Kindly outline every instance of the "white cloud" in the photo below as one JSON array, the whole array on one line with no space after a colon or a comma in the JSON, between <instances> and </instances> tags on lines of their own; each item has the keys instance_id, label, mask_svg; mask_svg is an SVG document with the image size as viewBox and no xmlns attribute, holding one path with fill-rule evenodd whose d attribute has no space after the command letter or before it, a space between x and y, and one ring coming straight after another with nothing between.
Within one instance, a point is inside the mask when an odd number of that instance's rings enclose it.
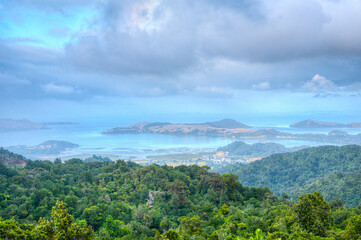
<instances>
[{"instance_id":1,"label":"white cloud","mask_svg":"<svg viewBox=\"0 0 361 240\"><path fill-rule=\"evenodd\" d=\"M306 90L316 92L324 91L331 92L338 91L341 89L330 80L325 77L318 74L316 74L312 79L304 84L303 87Z\"/></svg>"},{"instance_id":2,"label":"white cloud","mask_svg":"<svg viewBox=\"0 0 361 240\"><path fill-rule=\"evenodd\" d=\"M47 84L41 85L42 90L48 93L63 94L69 94L78 92L73 88L74 87L63 85L58 85L54 83L49 83Z\"/></svg>"},{"instance_id":3,"label":"white cloud","mask_svg":"<svg viewBox=\"0 0 361 240\"><path fill-rule=\"evenodd\" d=\"M268 82L260 82L262 83L253 84L252 87L253 89L260 90L266 90L270 88L270 83Z\"/></svg>"}]
</instances>

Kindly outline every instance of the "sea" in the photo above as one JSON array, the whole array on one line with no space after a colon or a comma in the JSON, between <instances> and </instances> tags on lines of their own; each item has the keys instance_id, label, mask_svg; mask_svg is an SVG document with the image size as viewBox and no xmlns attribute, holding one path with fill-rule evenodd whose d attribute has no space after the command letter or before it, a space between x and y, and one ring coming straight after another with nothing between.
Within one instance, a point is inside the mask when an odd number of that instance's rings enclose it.
<instances>
[{"instance_id":1,"label":"sea","mask_svg":"<svg viewBox=\"0 0 361 240\"><path fill-rule=\"evenodd\" d=\"M105 117L96 117L88 119L81 118L65 119L57 119L55 122L71 121L77 124L56 124L48 125L48 129L22 131L0 132L0 146L4 147L21 145L34 146L39 144L47 140L55 140L71 142L79 145L81 147L67 151L55 156L42 156L43 159L52 159L59 157L65 159L73 157L85 156L93 154L102 155L108 155L113 158L128 159L144 159L150 155L157 155L182 153L211 152L222 146L232 143L234 139L219 137L187 136L179 136L151 134L135 134L105 135L100 132L116 127L122 127L130 125L140 121L150 121L180 123L197 123L220 120L224 118L231 118L251 126L255 129L267 129L271 128L281 131L295 133L327 133L333 129L297 129L288 127L291 123L306 119L304 116L275 114L271 115L260 114L258 115L237 115L227 116L214 114L204 115L194 115L180 114L171 116L165 115L161 116L157 115ZM283 140L271 141L243 139L241 140L247 143L266 142L274 142L282 144L288 147L292 147L304 145L311 146L316 146L321 144L317 142L293 140ZM341 129L351 134L356 134L361 133L361 129ZM347 122L358 121L355 117L346 121L336 118L339 116L334 116L332 120L335 121ZM36 122L51 122L46 119ZM329 143L321 143L324 145Z\"/></svg>"}]
</instances>

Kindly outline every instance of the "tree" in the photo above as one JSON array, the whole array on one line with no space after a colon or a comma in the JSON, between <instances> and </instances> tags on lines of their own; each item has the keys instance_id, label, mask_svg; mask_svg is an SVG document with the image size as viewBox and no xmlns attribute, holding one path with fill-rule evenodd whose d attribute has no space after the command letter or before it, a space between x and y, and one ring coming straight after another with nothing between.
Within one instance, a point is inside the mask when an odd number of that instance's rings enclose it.
<instances>
[{"instance_id":1,"label":"tree","mask_svg":"<svg viewBox=\"0 0 361 240\"><path fill-rule=\"evenodd\" d=\"M170 191L172 195L172 202L175 208L179 208L184 206L184 205L188 204L188 200L187 197L189 194L188 186L183 182L177 179L172 183L168 186L169 193Z\"/></svg>"},{"instance_id":2,"label":"tree","mask_svg":"<svg viewBox=\"0 0 361 240\"><path fill-rule=\"evenodd\" d=\"M45 221L42 219L40 223L45 228L49 229L49 225L53 225L54 238L61 240L88 240L92 239L92 235L93 231L91 227L86 225L84 222L80 223L75 223L73 218L68 212L63 202L58 201L52 210L52 216L53 222Z\"/></svg>"},{"instance_id":3,"label":"tree","mask_svg":"<svg viewBox=\"0 0 361 240\"><path fill-rule=\"evenodd\" d=\"M68 240L91 240L93 231L90 226L86 226L85 222L81 223L75 223L73 218L68 212L63 202L57 202L52 211L52 221L49 221L42 218L39 220L38 225L26 224L20 224L14 220L5 220L5 221L0 218L0 239L32 239L43 240L47 239Z\"/></svg>"},{"instance_id":4,"label":"tree","mask_svg":"<svg viewBox=\"0 0 361 240\"><path fill-rule=\"evenodd\" d=\"M101 227L103 220L103 214L101 210L98 206L91 206L91 207L84 209L82 217L96 230L97 230Z\"/></svg>"},{"instance_id":5,"label":"tree","mask_svg":"<svg viewBox=\"0 0 361 240\"><path fill-rule=\"evenodd\" d=\"M49 238L43 233L45 232L40 231L32 225L20 224L13 219L11 220L4 220L0 217L0 239L31 239L44 240Z\"/></svg>"},{"instance_id":6,"label":"tree","mask_svg":"<svg viewBox=\"0 0 361 240\"><path fill-rule=\"evenodd\" d=\"M281 196L282 199L284 200L288 200L289 198L289 197L286 193L282 193Z\"/></svg>"},{"instance_id":7,"label":"tree","mask_svg":"<svg viewBox=\"0 0 361 240\"><path fill-rule=\"evenodd\" d=\"M298 221L303 228L308 231L316 235L320 236L324 236L326 231L329 227L330 223L330 216L331 212L329 203L326 202L321 194L317 192L303 195L298 198L298 202L295 207L295 211Z\"/></svg>"},{"instance_id":8,"label":"tree","mask_svg":"<svg viewBox=\"0 0 361 240\"><path fill-rule=\"evenodd\" d=\"M350 219L349 220L346 229L344 237L346 239L353 240L357 240L361 238L361 216L359 215L360 216L355 216Z\"/></svg>"},{"instance_id":9,"label":"tree","mask_svg":"<svg viewBox=\"0 0 361 240\"><path fill-rule=\"evenodd\" d=\"M344 206L344 202L339 197L335 197L337 198L333 199L330 203L331 208L339 208Z\"/></svg>"},{"instance_id":10,"label":"tree","mask_svg":"<svg viewBox=\"0 0 361 240\"><path fill-rule=\"evenodd\" d=\"M225 216L228 215L229 211L229 209L227 205L226 204L222 204L224 205L219 209L218 214L219 216L223 216L221 215Z\"/></svg>"},{"instance_id":11,"label":"tree","mask_svg":"<svg viewBox=\"0 0 361 240\"><path fill-rule=\"evenodd\" d=\"M190 218L184 216L180 218L179 219L181 224L180 225L180 229L183 235L188 236L196 235L200 235L200 236L204 235L204 229L202 228L204 223L199 217L200 216L194 216Z\"/></svg>"},{"instance_id":12,"label":"tree","mask_svg":"<svg viewBox=\"0 0 361 240\"><path fill-rule=\"evenodd\" d=\"M171 229L167 231L164 235L165 235L166 239L173 240L177 240L179 239L179 235L175 230Z\"/></svg>"},{"instance_id":13,"label":"tree","mask_svg":"<svg viewBox=\"0 0 361 240\"><path fill-rule=\"evenodd\" d=\"M237 189L241 188L241 184L238 182L238 178L236 175L232 174L224 174L222 177L225 183L226 187L226 193L230 200L236 200L237 198Z\"/></svg>"},{"instance_id":14,"label":"tree","mask_svg":"<svg viewBox=\"0 0 361 240\"><path fill-rule=\"evenodd\" d=\"M123 222L119 220L114 220L112 216L110 215L107 216L107 217L104 225L110 236L114 238L117 237L121 238L122 237L129 234L131 232L128 228L124 226L124 222Z\"/></svg>"}]
</instances>

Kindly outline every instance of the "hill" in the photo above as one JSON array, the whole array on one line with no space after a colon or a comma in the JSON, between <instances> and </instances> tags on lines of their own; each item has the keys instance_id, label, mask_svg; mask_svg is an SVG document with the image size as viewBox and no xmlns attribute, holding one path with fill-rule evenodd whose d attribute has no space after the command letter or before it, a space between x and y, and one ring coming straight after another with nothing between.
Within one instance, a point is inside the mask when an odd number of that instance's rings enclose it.
<instances>
[{"instance_id":1,"label":"hill","mask_svg":"<svg viewBox=\"0 0 361 240\"><path fill-rule=\"evenodd\" d=\"M297 128L361 128L361 122L349 123L343 123L331 122L327 122L311 120L309 119L310 120L306 120L294 123L290 125L290 127Z\"/></svg>"},{"instance_id":2,"label":"hill","mask_svg":"<svg viewBox=\"0 0 361 240\"><path fill-rule=\"evenodd\" d=\"M28 161L26 158L21 155L13 153L3 148L0 148L0 163L6 166L11 167L25 167L25 166Z\"/></svg>"},{"instance_id":3,"label":"hill","mask_svg":"<svg viewBox=\"0 0 361 240\"><path fill-rule=\"evenodd\" d=\"M20 155L12 153L5 149L1 148L0 149L0 176L3 175L9 177L11 177L17 175L18 173L17 171L12 168L25 167L28 161L26 158Z\"/></svg>"},{"instance_id":4,"label":"hill","mask_svg":"<svg viewBox=\"0 0 361 240\"><path fill-rule=\"evenodd\" d=\"M304 193L310 191L318 191L326 196L326 199L330 200L334 197L340 197L345 202L347 206L354 206L361 203L361 190L360 185L350 184L346 181L351 177L354 178L361 169L361 146L353 145L341 146L343 147L331 146L323 146L310 148L291 153L276 154L251 163L246 165L237 164L226 167L219 172L224 173L233 173L237 175L241 183L250 186L268 186L278 197L284 192L294 198ZM337 179L334 174L341 173L345 184L335 181L330 181ZM334 190L331 195L326 192L332 189ZM345 197L345 193L350 193L350 196ZM335 188L335 183L340 184Z\"/></svg>"},{"instance_id":5,"label":"hill","mask_svg":"<svg viewBox=\"0 0 361 240\"><path fill-rule=\"evenodd\" d=\"M241 141L236 141L224 147L218 148L218 151L224 151L229 153L229 155L235 155L242 156L246 155L263 156L267 156L278 153L283 153L296 151L305 148L307 148L307 146L302 146L298 147L288 148L283 145L275 143L261 143L247 144Z\"/></svg>"},{"instance_id":6,"label":"hill","mask_svg":"<svg viewBox=\"0 0 361 240\"><path fill-rule=\"evenodd\" d=\"M243 128L247 129L248 128L252 128L252 127L245 124L244 124L232 119L222 119L222 120L211 122L206 122L205 125L206 125L217 128L223 128L230 129Z\"/></svg>"},{"instance_id":7,"label":"hill","mask_svg":"<svg viewBox=\"0 0 361 240\"><path fill-rule=\"evenodd\" d=\"M360 205L361 201L360 192L361 194L361 171L356 171L352 172L334 172L323 177L318 178L310 182L299 188L295 189L291 189L290 195L296 196L312 192L322 192L322 193L326 199L334 199L338 198L342 199L346 206L355 206Z\"/></svg>"}]
</instances>

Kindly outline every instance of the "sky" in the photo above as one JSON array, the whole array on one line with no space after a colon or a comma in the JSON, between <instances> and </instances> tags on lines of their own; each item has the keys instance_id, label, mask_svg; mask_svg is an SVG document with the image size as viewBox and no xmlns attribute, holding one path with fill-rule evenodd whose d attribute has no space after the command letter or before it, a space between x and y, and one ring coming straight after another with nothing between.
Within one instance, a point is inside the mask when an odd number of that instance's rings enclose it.
<instances>
[{"instance_id":1,"label":"sky","mask_svg":"<svg viewBox=\"0 0 361 240\"><path fill-rule=\"evenodd\" d=\"M300 1L278 0L171 0L0 0L0 118L44 120L60 120L76 118L119 117L131 115L140 116L177 116L181 115L230 116L294 115L307 118L316 116L324 120L334 120L335 116L344 116L344 122L361 120L361 18L361 0L304 0Z\"/></svg>"}]
</instances>

